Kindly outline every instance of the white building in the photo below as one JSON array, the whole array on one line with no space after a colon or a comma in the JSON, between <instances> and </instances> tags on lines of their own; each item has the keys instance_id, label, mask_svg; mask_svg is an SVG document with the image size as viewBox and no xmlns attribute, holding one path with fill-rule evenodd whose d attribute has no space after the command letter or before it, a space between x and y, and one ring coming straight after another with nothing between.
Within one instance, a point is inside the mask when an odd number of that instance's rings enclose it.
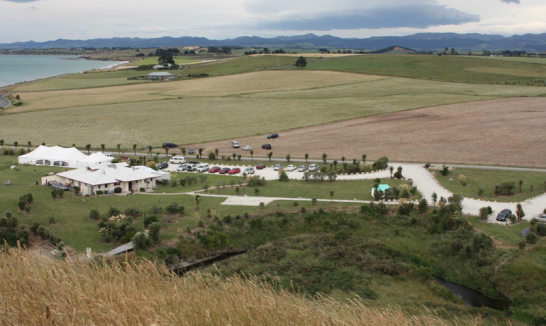
<instances>
[{"instance_id":1,"label":"white building","mask_svg":"<svg viewBox=\"0 0 546 326\"><path fill-rule=\"evenodd\" d=\"M154 72L147 75L148 80L149 79L170 79L174 77L175 76L170 73L166 72Z\"/></svg>"},{"instance_id":2,"label":"white building","mask_svg":"<svg viewBox=\"0 0 546 326\"><path fill-rule=\"evenodd\" d=\"M37 165L42 166L54 166L76 168L92 166L106 164L110 163L113 159L112 157L108 157L102 153L94 153L88 156L84 154L75 148L63 148L58 146L50 147L41 145L31 152L27 154L18 157L18 163L21 164Z\"/></svg>"},{"instance_id":3,"label":"white building","mask_svg":"<svg viewBox=\"0 0 546 326\"><path fill-rule=\"evenodd\" d=\"M42 177L42 184L46 184L49 182L55 181L62 184L80 187L81 195L93 195L100 191L104 193L113 193L117 187L121 188L121 193L137 192L142 189L152 189L156 184L156 180L162 175L152 174L130 167L125 163L118 163L114 164L106 164L101 166L82 168Z\"/></svg>"}]
</instances>

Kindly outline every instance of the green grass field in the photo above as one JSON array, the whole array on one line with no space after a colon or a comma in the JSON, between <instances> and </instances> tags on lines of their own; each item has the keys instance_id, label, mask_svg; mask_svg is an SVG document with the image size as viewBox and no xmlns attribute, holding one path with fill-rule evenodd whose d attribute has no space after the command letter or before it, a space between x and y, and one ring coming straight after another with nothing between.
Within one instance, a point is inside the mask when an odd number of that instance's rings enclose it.
<instances>
[{"instance_id":1,"label":"green grass field","mask_svg":"<svg viewBox=\"0 0 546 326\"><path fill-rule=\"evenodd\" d=\"M199 63L203 60L205 60L205 58L197 58L185 56L177 56L172 58L174 59L176 64L180 65L187 64ZM158 58L160 57L155 56L153 57L147 57L140 61L132 62L126 65L132 66L153 65L157 65L158 63Z\"/></svg>"},{"instance_id":2,"label":"green grass field","mask_svg":"<svg viewBox=\"0 0 546 326\"><path fill-rule=\"evenodd\" d=\"M436 179L447 189L454 193L459 194L465 197L476 198L487 200L493 200L503 202L517 202L543 194L546 186L546 173L536 172L504 171L475 169L467 169L457 168L446 177L441 176L437 171L435 175ZM515 182L516 188L513 196L494 196L494 187L503 182ZM457 181L460 174L463 174L466 178L468 185L464 187ZM480 188L484 190L482 197L478 197L477 192ZM519 180L523 181L521 193L519 190ZM448 180L453 178L453 182ZM531 185L533 189L531 192Z\"/></svg>"},{"instance_id":3,"label":"green grass field","mask_svg":"<svg viewBox=\"0 0 546 326\"><path fill-rule=\"evenodd\" d=\"M470 58L477 58L489 60L496 60L514 62L530 63L539 64L543 65L546 64L546 58L542 57L536 58L538 57L496 57L478 56L474 56Z\"/></svg>"}]
</instances>

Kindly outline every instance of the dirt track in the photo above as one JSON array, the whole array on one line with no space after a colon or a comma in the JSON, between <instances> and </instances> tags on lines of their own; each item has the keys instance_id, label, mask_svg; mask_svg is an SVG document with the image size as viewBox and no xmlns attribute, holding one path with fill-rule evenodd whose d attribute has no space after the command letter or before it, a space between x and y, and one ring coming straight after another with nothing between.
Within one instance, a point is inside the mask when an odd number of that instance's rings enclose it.
<instances>
[{"instance_id":1,"label":"dirt track","mask_svg":"<svg viewBox=\"0 0 546 326\"><path fill-rule=\"evenodd\" d=\"M384 155L395 161L438 162L519 166L546 166L546 98L513 98L507 99L455 104L382 115L280 132L280 138L269 140L263 135L236 139L243 145L252 145L255 157L265 157L270 151L261 149L262 143L272 143L273 157L283 157L289 154L294 158L303 157L305 153L309 153L309 158L320 159L323 153L327 153L329 159L345 156L347 160L360 159L365 152L371 160ZM189 146L194 148L219 149L221 155L234 153L248 155L246 151L230 149L228 140Z\"/></svg>"}]
</instances>

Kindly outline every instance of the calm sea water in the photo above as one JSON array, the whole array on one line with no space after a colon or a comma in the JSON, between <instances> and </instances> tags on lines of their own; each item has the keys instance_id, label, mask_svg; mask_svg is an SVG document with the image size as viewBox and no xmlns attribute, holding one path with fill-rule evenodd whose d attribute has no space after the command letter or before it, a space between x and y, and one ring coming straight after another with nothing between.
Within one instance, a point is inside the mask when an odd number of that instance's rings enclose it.
<instances>
[{"instance_id":1,"label":"calm sea water","mask_svg":"<svg viewBox=\"0 0 546 326\"><path fill-rule=\"evenodd\" d=\"M14 84L19 82L28 81L69 73L75 73L86 70L102 68L121 63L117 61L97 61L78 59L78 56L62 55L0 55L0 87Z\"/></svg>"}]
</instances>

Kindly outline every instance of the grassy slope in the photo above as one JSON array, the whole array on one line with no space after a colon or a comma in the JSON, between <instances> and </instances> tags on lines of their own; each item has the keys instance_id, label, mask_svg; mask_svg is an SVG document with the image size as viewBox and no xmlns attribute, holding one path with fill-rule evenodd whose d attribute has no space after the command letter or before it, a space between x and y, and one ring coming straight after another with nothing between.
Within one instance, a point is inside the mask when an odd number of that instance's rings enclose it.
<instances>
[{"instance_id":1,"label":"grassy slope","mask_svg":"<svg viewBox=\"0 0 546 326\"><path fill-rule=\"evenodd\" d=\"M504 202L516 202L520 201L543 194L546 180L546 173L534 172L508 171L487 170L479 169L467 169L457 168L445 178L436 172L435 177L444 187L454 193L460 194L465 197L478 198L477 192L480 188L484 190L483 196L480 198L486 200L494 200ZM503 182L514 182L516 186L515 194L511 196L494 196L494 187ZM460 174L466 175L468 186L463 187L457 180ZM523 180L522 193L519 192L519 180ZM532 185L534 190L529 190ZM453 178L453 182L448 180Z\"/></svg>"}]
</instances>

